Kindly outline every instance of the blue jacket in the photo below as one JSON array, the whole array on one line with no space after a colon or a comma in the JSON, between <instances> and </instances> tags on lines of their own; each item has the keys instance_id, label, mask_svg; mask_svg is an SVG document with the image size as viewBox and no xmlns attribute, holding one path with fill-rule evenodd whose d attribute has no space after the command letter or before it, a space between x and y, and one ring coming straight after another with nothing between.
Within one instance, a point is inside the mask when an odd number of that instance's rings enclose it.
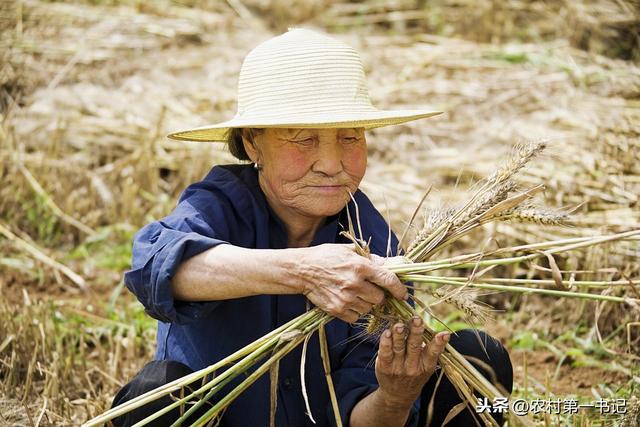
<instances>
[{"instance_id":1,"label":"blue jacket","mask_svg":"<svg viewBox=\"0 0 640 427\"><path fill-rule=\"evenodd\" d=\"M176 208L168 217L144 226L134 238L132 269L125 274L125 283L144 305L147 313L158 320L156 360L177 360L196 370L210 365L261 337L273 329L306 311L306 298L301 295L262 295L222 301L202 302L187 302L174 300L170 288L171 280L180 262L218 245L226 243L247 248L272 249L287 248L287 236L283 224L269 207L259 185L256 171L248 165L215 166L203 180L190 186L184 191ZM336 319L326 326L331 356L332 376L338 397L342 418L345 423L356 403L378 387L373 368L377 346L374 339L363 337L361 328ZM281 360L280 366L276 425L284 427L313 426L307 415L301 390L300 369L301 351L299 347ZM270 378L266 374L234 401L223 415L221 426L268 426L270 402ZM306 358L305 378L311 411L319 427L333 424L333 417L316 334L309 342ZM358 205L361 225L365 240L370 239L371 252L383 256L387 255L388 224L364 194L359 191L353 196ZM327 243L349 243L338 233L349 226L345 209L337 215L329 218L313 239L312 246ZM391 248L394 255L398 240L392 235ZM418 414L415 407L408 424L414 423ZM355 220L354 202L350 202L350 213Z\"/></svg>"}]
</instances>

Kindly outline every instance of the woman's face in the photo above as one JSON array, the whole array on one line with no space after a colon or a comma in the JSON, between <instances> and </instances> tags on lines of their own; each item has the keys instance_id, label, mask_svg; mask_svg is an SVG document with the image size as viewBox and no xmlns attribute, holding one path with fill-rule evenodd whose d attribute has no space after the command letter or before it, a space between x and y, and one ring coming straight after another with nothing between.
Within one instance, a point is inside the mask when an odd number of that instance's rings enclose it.
<instances>
[{"instance_id":1,"label":"woman's face","mask_svg":"<svg viewBox=\"0 0 640 427\"><path fill-rule=\"evenodd\" d=\"M355 193L365 173L367 162L367 149L363 128L333 129L306 129L266 128L263 132L255 135L253 147L245 138L244 144L249 157L262 167L259 178L261 187L273 209L279 214L296 214L314 218L330 216L338 213L350 199L349 193Z\"/></svg>"}]
</instances>

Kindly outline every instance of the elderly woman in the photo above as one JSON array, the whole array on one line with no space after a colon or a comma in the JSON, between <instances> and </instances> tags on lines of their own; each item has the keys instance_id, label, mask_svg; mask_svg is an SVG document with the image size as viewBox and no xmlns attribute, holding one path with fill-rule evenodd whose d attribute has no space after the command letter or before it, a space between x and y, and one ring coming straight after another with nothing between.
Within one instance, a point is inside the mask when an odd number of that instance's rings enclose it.
<instances>
[{"instance_id":1,"label":"elderly woman","mask_svg":"<svg viewBox=\"0 0 640 427\"><path fill-rule=\"evenodd\" d=\"M135 237L132 270L126 273L125 282L158 322L157 357L116 395L115 405L221 359L316 305L337 318L326 327L332 367L342 420L349 426L396 426L426 424L439 425L460 400L448 380L441 381L435 394L437 361L450 336L440 332L431 343L422 343L423 324L418 317L407 325L399 324L384 332L378 341L363 337L355 322L388 295L407 299L407 288L381 264L388 247L388 224L358 188L367 167L366 129L437 115L438 111L380 111L371 105L359 56L353 49L336 40L308 30L295 29L261 44L246 57L240 72L237 115L230 121L169 135L174 139L197 141L226 141L233 156L252 164L217 166L201 181L186 188L175 210L167 217L146 226ZM294 427L312 424L305 411L300 374L301 352L299 348L280 361L276 425ZM270 402L270 378L261 378L229 407L221 419L221 426L257 426L269 424ZM305 384L311 411L319 426L329 425L333 419L317 338L307 347ZM511 389L511 364L502 346L484 334L486 353L474 334L465 332L451 336L451 343L464 353L486 361L506 389ZM354 215L356 204L362 231L372 253L369 258L358 255L348 240L339 233L348 225L348 212ZM140 409L116 421L126 426L157 410L158 406ZM463 410L449 425L474 426L473 414ZM176 414L164 416L161 422L169 424ZM392 235L391 248L396 248L397 240Z\"/></svg>"}]
</instances>

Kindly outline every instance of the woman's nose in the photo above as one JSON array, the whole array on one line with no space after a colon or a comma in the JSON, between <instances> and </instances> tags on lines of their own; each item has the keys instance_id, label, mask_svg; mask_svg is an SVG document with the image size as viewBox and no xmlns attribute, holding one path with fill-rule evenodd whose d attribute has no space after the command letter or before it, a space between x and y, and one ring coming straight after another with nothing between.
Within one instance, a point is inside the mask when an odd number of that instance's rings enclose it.
<instances>
[{"instance_id":1,"label":"woman's nose","mask_svg":"<svg viewBox=\"0 0 640 427\"><path fill-rule=\"evenodd\" d=\"M343 171L343 149L342 144L335 137L319 141L317 159L314 165L313 170L324 174L328 176L334 176Z\"/></svg>"}]
</instances>

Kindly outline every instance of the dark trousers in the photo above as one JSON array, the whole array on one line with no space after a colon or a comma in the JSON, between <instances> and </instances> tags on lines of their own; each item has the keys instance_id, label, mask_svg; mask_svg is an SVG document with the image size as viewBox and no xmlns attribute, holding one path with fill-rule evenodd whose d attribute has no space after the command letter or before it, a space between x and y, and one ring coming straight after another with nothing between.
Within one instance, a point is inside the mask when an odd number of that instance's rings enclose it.
<instances>
[{"instance_id":1,"label":"dark trousers","mask_svg":"<svg viewBox=\"0 0 640 427\"><path fill-rule=\"evenodd\" d=\"M112 407L117 406L156 388L185 376L194 372L189 367L179 362L163 360L148 362L137 375L118 392L113 401ZM129 427L175 402L171 396L167 395L112 420L114 427ZM147 425L155 426L169 426L181 416L180 409L176 408L153 421ZM185 426L192 424L211 407L205 404L189 418ZM195 391L202 385L202 380L197 380L185 388L185 395L190 394L189 387ZM178 396L179 390L173 393ZM190 407L186 407L185 411Z\"/></svg>"},{"instance_id":2,"label":"dark trousers","mask_svg":"<svg viewBox=\"0 0 640 427\"><path fill-rule=\"evenodd\" d=\"M464 355L479 359L494 371L490 373L480 366L475 365L486 377L498 382L505 391L511 392L513 379L512 366L507 351L497 340L478 330L478 335L471 330L463 330L451 335L450 344ZM127 384L116 395L113 402L114 407L155 388L192 373L191 369L182 363L171 361L154 361L149 363ZM423 427L430 418L429 427L441 426L451 409L462 402L453 386L444 375L436 389L437 375L433 375L424 387L421 398L421 410L418 426ZM137 409L112 421L115 427L130 426L174 402L170 396L165 397ZM447 427L468 427L477 425L470 410L464 410L448 423ZM154 426L169 426L181 416L179 410L175 409L152 422ZM206 412L206 404L189 419L188 426ZM502 422L502 414L492 414L500 425ZM430 404L432 406L431 415L427 415ZM201 384L199 380L194 383L194 388ZM471 407L475 407L474 401Z\"/></svg>"}]
</instances>

